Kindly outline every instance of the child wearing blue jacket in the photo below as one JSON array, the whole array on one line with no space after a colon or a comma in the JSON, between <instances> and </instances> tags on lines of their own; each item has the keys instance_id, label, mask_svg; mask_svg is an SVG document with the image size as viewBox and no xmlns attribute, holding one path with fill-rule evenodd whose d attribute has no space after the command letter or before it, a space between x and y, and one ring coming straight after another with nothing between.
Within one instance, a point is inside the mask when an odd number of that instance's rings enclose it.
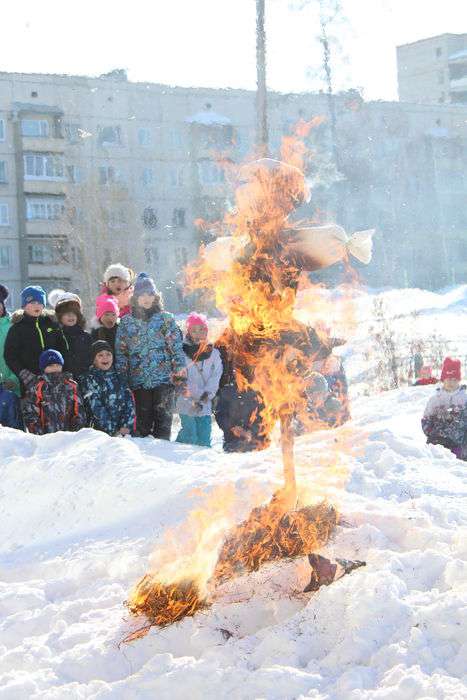
<instances>
[{"instance_id":1,"label":"child wearing blue jacket","mask_svg":"<svg viewBox=\"0 0 467 700\"><path fill-rule=\"evenodd\" d=\"M99 340L92 345L92 357L93 365L86 374L82 375L80 379L80 385L88 416L90 426L113 436L123 436L135 433L135 411L133 395L126 382L117 372L113 366L113 349L107 341Z\"/></svg>"},{"instance_id":2,"label":"child wearing blue jacket","mask_svg":"<svg viewBox=\"0 0 467 700\"><path fill-rule=\"evenodd\" d=\"M15 393L5 388L0 376L0 426L3 426L23 430L19 399Z\"/></svg>"},{"instance_id":3,"label":"child wearing blue jacket","mask_svg":"<svg viewBox=\"0 0 467 700\"><path fill-rule=\"evenodd\" d=\"M146 273L140 273L135 283L133 296L131 300L131 313L121 318L116 337L116 369L128 382L135 395L137 426L137 435L144 437L150 435L156 438L170 440L176 386L184 382L186 376L185 357L182 346L182 335L172 314L163 311L162 298L153 281Z\"/></svg>"}]
</instances>

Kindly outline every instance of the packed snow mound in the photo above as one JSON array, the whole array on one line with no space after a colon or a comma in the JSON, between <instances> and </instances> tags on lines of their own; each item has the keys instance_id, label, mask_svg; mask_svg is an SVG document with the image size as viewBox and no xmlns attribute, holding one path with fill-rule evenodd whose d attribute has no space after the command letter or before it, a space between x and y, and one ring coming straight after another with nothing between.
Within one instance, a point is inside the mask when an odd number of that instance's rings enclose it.
<instances>
[{"instance_id":1,"label":"packed snow mound","mask_svg":"<svg viewBox=\"0 0 467 700\"><path fill-rule=\"evenodd\" d=\"M299 438L296 455L300 474L306 475L338 505L345 521L324 553L366 560L368 566L313 594L301 594L309 571L305 560L275 564L231 584L208 611L162 631L153 628L144 639L119 647L119 642L134 626L122 605L135 581L146 571L149 556L166 529L182 522L202 492L228 482L234 486L240 521L254 503L269 497L280 479L280 457L277 448L246 455L225 455L218 448L208 450L144 439L114 439L90 430L39 437L0 428L0 700L135 698L181 699L278 700L373 700L458 699L467 698L467 467L442 447L425 445L419 426L419 417L433 388L407 388L355 402L352 426ZM332 457L346 448L348 457L339 471L331 469Z\"/></svg>"}]
</instances>

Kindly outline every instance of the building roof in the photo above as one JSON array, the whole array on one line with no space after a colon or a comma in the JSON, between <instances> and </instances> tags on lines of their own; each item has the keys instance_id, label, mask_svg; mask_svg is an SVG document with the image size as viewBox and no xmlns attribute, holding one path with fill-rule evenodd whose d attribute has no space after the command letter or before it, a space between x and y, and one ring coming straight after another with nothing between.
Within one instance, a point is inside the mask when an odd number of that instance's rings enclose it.
<instances>
[{"instance_id":1,"label":"building roof","mask_svg":"<svg viewBox=\"0 0 467 700\"><path fill-rule=\"evenodd\" d=\"M448 37L465 38L467 42L467 33L456 34L452 33L444 33L444 34L427 37L417 40L413 42L409 42L401 45L398 45L397 48L400 48L414 45L415 44L427 41L432 41L436 39L440 39Z\"/></svg>"}]
</instances>

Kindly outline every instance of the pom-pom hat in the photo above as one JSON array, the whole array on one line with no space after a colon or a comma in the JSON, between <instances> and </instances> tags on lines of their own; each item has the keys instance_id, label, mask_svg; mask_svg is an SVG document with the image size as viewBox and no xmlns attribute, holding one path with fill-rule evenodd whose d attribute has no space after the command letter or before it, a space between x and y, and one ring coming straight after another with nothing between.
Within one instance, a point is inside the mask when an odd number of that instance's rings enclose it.
<instances>
[{"instance_id":1,"label":"pom-pom hat","mask_svg":"<svg viewBox=\"0 0 467 700\"><path fill-rule=\"evenodd\" d=\"M63 368L64 360L62 354L58 351L50 349L42 352L39 358L39 367L42 372L49 366L53 364L60 364Z\"/></svg>"},{"instance_id":2,"label":"pom-pom hat","mask_svg":"<svg viewBox=\"0 0 467 700\"><path fill-rule=\"evenodd\" d=\"M114 296L110 295L103 294L96 298L96 316L99 321L103 315L108 312L114 313L118 318L119 314L119 308L117 300Z\"/></svg>"},{"instance_id":3,"label":"pom-pom hat","mask_svg":"<svg viewBox=\"0 0 467 700\"><path fill-rule=\"evenodd\" d=\"M135 282L134 287L134 297L137 297L146 294L153 296L157 296L158 294L157 288L153 279L146 273L142 272L138 276Z\"/></svg>"},{"instance_id":4,"label":"pom-pom hat","mask_svg":"<svg viewBox=\"0 0 467 700\"><path fill-rule=\"evenodd\" d=\"M441 381L448 379L454 379L460 381L461 379L461 364L460 360L447 357L443 363L441 377Z\"/></svg>"},{"instance_id":5,"label":"pom-pom hat","mask_svg":"<svg viewBox=\"0 0 467 700\"><path fill-rule=\"evenodd\" d=\"M104 273L104 281L106 285L112 277L121 278L130 285L131 279L131 273L130 269L119 263L109 265Z\"/></svg>"}]
</instances>

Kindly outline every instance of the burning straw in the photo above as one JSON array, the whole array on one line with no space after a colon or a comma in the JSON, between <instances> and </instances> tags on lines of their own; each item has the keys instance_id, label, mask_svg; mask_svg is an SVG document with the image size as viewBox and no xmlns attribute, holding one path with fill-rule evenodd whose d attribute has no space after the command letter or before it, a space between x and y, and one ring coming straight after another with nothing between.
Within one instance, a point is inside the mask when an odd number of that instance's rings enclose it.
<instances>
[{"instance_id":1,"label":"burning straw","mask_svg":"<svg viewBox=\"0 0 467 700\"><path fill-rule=\"evenodd\" d=\"M189 562L171 553L166 567L153 563L152 570L157 573L143 577L132 593L128 606L133 615L146 615L149 625L167 626L208 606L210 592L220 583L241 573L255 571L265 562L308 555L326 543L336 525L337 515L334 508L324 503L297 509L297 489L294 459L293 417L307 413L304 373L296 369L311 364L308 329L293 316L301 272L327 266L347 257L346 234L339 227L294 229L287 218L309 195L303 172L303 160L306 150L301 140L287 140L284 151L290 163L261 159L240 168L235 211L227 215L224 223L232 234L207 248L189 274L188 282L191 289L212 289L217 308L228 317L227 344L233 357L238 391L250 391L259 397L263 444L267 444L273 428L280 421L284 485L269 504L254 509L244 522L228 531L233 519L222 518L223 503L217 503L218 521L211 514L203 525L210 534L198 541ZM362 259L367 252L359 237L355 248ZM301 125L301 137L313 125Z\"/></svg>"}]
</instances>

